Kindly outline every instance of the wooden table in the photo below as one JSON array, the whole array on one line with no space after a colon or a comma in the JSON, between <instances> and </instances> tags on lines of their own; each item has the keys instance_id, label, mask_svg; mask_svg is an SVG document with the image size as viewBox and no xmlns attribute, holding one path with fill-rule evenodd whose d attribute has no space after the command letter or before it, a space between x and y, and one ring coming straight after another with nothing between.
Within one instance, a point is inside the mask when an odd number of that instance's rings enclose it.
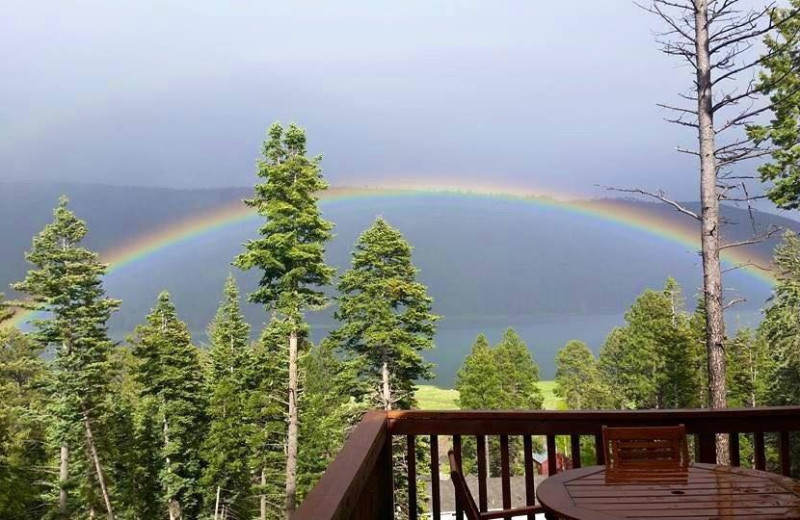
<instances>
[{"instance_id":1,"label":"wooden table","mask_svg":"<svg viewBox=\"0 0 800 520\"><path fill-rule=\"evenodd\" d=\"M775 519L800 519L800 482L779 475L748 469L697 463L690 466L688 472L678 477L671 473L666 479L650 473L635 481L621 481L613 476L607 480L605 466L594 466L562 472L543 481L538 487L537 498L545 508L559 517L578 520L658 519L662 520L691 518L695 520L754 518L758 520Z\"/></svg>"}]
</instances>

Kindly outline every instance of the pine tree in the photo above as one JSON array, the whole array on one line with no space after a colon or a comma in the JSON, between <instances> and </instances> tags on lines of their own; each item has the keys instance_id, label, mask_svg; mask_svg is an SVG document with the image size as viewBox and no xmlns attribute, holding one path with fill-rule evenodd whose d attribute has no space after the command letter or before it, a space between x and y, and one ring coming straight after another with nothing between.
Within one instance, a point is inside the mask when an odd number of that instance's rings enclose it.
<instances>
[{"instance_id":1,"label":"pine tree","mask_svg":"<svg viewBox=\"0 0 800 520\"><path fill-rule=\"evenodd\" d=\"M769 374L771 370L771 362L769 356L769 345L763 336L748 328L744 328L739 330L735 336L727 345L727 353L729 369L728 376L729 402L735 407L754 407L765 404L764 402L768 397L767 387Z\"/></svg>"},{"instance_id":2,"label":"pine tree","mask_svg":"<svg viewBox=\"0 0 800 520\"><path fill-rule=\"evenodd\" d=\"M45 408L46 396L43 390L47 382L46 366L41 357L42 347L14 328L0 329L0 518L39 519L43 496L47 489L43 484L49 476L44 469L49 461L47 446Z\"/></svg>"},{"instance_id":3,"label":"pine tree","mask_svg":"<svg viewBox=\"0 0 800 520\"><path fill-rule=\"evenodd\" d=\"M250 449L248 441L253 426L246 414L246 397L253 389L248 386L247 371L251 368L250 329L241 311L239 300L239 291L234 278L229 275L224 288L224 298L208 331L211 342L208 384L209 404L209 430L203 446L203 454L206 464L201 482L206 494L206 504L214 506L214 519L239 518L249 515L251 494Z\"/></svg>"},{"instance_id":4,"label":"pine tree","mask_svg":"<svg viewBox=\"0 0 800 520\"><path fill-rule=\"evenodd\" d=\"M774 295L761 326L762 332L771 347L772 366L769 389L769 405L800 405L800 237L794 233L787 232L783 241L776 250L774 258L777 280L774 291Z\"/></svg>"},{"instance_id":5,"label":"pine tree","mask_svg":"<svg viewBox=\"0 0 800 520\"><path fill-rule=\"evenodd\" d=\"M352 256L352 266L342 277L338 285L340 295L335 316L343 325L330 335L349 356L357 362L361 370L361 375L376 391L376 404L385 410L411 408L414 402L415 381L432 377L431 366L423 360L421 352L433 347L436 316L431 313L432 302L424 285L416 281L417 270L412 263L412 249L401 233L392 227L382 218L378 218L370 228L361 235Z\"/></svg>"},{"instance_id":6,"label":"pine tree","mask_svg":"<svg viewBox=\"0 0 800 520\"><path fill-rule=\"evenodd\" d=\"M132 342L134 355L137 359L136 378L140 388L140 404L143 413L155 414L157 421L148 421L150 430L142 435L157 441L149 448L160 455L159 474L149 476L159 481L162 495L162 512L166 509L171 520L197 517L201 504L201 491L198 485L201 469L200 451L206 422L205 415L204 384L197 348L193 346L187 325L179 319L169 294L165 291L158 296L157 304L148 315L145 323L137 327Z\"/></svg>"},{"instance_id":7,"label":"pine tree","mask_svg":"<svg viewBox=\"0 0 800 520\"><path fill-rule=\"evenodd\" d=\"M365 405L356 401L358 389L357 373L352 365L341 360L336 357L333 343L324 340L321 345L313 349L303 358L304 376L302 398L299 462L299 493L302 498L311 490L340 450L348 434L360 419L365 409Z\"/></svg>"},{"instance_id":8,"label":"pine tree","mask_svg":"<svg viewBox=\"0 0 800 520\"><path fill-rule=\"evenodd\" d=\"M566 402L568 409L601 409L611 407L610 390L603 384L595 357L585 343L573 340L569 342L558 352L556 357L555 394Z\"/></svg>"},{"instance_id":9,"label":"pine tree","mask_svg":"<svg viewBox=\"0 0 800 520\"><path fill-rule=\"evenodd\" d=\"M788 8L776 9L772 11L773 22L776 26L776 31L767 34L764 41L767 52L761 59L762 71L758 87L763 94L769 96L773 118L766 124L747 126L748 135L758 146L768 142L772 160L761 164L758 169L762 182L772 184L767 191L768 198L781 209L796 209L800 207L800 136L800 73L796 64L797 54L800 49L800 20L797 16L797 11L800 7L800 0L790 0Z\"/></svg>"},{"instance_id":10,"label":"pine tree","mask_svg":"<svg viewBox=\"0 0 800 520\"><path fill-rule=\"evenodd\" d=\"M474 343L470 354L465 358L464 363L457 373L455 388L459 393L457 404L461 410L478 410L482 409L491 410L503 409L503 397L500 380L502 376L498 369L493 352L485 335L480 333Z\"/></svg>"},{"instance_id":11,"label":"pine tree","mask_svg":"<svg viewBox=\"0 0 800 520\"><path fill-rule=\"evenodd\" d=\"M254 198L244 201L266 220L260 231L260 238L245 243L245 251L236 258L235 265L246 270L257 268L262 274L258 289L250 295L250 301L263 304L287 324L288 358L287 412L288 416L286 443L285 513L287 518L296 507L297 491L297 463L299 416L298 407L299 375L298 370L299 348L298 335L301 328L305 309L321 307L327 300L320 288L330 283L334 271L324 261L325 243L330 240L332 225L323 219L318 206L319 193L329 187L322 176L320 167L321 157L306 157L306 131L293 124L285 130L276 122L271 127L262 151L263 157L258 163L258 176L264 181L256 186Z\"/></svg>"},{"instance_id":12,"label":"pine tree","mask_svg":"<svg viewBox=\"0 0 800 520\"><path fill-rule=\"evenodd\" d=\"M33 240L32 248L25 257L33 266L23 281L14 285L15 289L28 295L30 307L47 313L48 318L35 320L33 337L44 348L52 346L57 348L53 371L51 412L56 418L55 438L61 447L58 508L60 516L64 518L77 514L68 503L68 489L76 485L82 495L82 507L89 511L95 511L95 489L99 491L108 519L114 518L110 486L102 459L104 444L102 434L110 409L108 386L114 371L109 357L114 344L108 338L106 323L120 302L105 297L102 281L107 266L99 262L97 254L79 246L89 230L68 208L68 199L62 198L54 212L54 221L46 226ZM71 475L78 475L79 481L72 481Z\"/></svg>"},{"instance_id":13,"label":"pine tree","mask_svg":"<svg viewBox=\"0 0 800 520\"><path fill-rule=\"evenodd\" d=\"M695 368L695 345L697 339L693 337L689 318L684 311L679 289L674 280L668 279L663 291L646 290L639 296L625 316L626 325L612 331L601 350L599 364L604 381L613 391L617 405L626 408L679 408L697 406L699 390L697 384L699 380Z\"/></svg>"},{"instance_id":14,"label":"pine tree","mask_svg":"<svg viewBox=\"0 0 800 520\"><path fill-rule=\"evenodd\" d=\"M501 375L501 394L504 400L503 405L504 409L527 410L541 409L544 399L538 386L539 376L539 369L526 344L513 328L509 328L505 332L499 344L495 347L494 352L497 369Z\"/></svg>"}]
</instances>

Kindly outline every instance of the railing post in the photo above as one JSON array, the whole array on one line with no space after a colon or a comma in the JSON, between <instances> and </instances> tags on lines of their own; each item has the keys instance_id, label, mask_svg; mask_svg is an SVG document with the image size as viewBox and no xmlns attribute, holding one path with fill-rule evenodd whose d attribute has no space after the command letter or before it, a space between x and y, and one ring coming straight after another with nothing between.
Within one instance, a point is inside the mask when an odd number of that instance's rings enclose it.
<instances>
[{"instance_id":1,"label":"railing post","mask_svg":"<svg viewBox=\"0 0 800 520\"><path fill-rule=\"evenodd\" d=\"M391 434L387 434L378 462L375 467L375 476L377 480L377 518L383 520L391 520L394 518L393 459L392 438Z\"/></svg>"}]
</instances>

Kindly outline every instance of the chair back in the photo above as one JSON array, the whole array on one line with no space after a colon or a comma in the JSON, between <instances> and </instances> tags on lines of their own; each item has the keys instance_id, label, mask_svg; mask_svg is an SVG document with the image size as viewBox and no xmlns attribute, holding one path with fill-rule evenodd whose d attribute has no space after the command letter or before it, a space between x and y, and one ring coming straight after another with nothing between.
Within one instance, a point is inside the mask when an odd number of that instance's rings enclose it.
<instances>
[{"instance_id":1,"label":"chair back","mask_svg":"<svg viewBox=\"0 0 800 520\"><path fill-rule=\"evenodd\" d=\"M453 483L457 500L460 502L464 509L465 514L468 520L481 520L481 516L480 511L468 487L462 472L460 463L451 449L448 453L451 474L451 479Z\"/></svg>"},{"instance_id":2,"label":"chair back","mask_svg":"<svg viewBox=\"0 0 800 520\"><path fill-rule=\"evenodd\" d=\"M609 427L603 426L602 431L607 473L625 471L651 471L655 470L674 471L687 471L689 462L685 425L681 425L671 427Z\"/></svg>"}]
</instances>

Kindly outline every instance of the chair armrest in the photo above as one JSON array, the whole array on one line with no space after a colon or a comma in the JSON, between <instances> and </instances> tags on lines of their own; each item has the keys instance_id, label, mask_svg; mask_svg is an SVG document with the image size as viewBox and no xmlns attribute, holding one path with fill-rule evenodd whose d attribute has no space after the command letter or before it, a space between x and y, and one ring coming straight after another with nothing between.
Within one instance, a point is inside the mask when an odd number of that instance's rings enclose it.
<instances>
[{"instance_id":1,"label":"chair armrest","mask_svg":"<svg viewBox=\"0 0 800 520\"><path fill-rule=\"evenodd\" d=\"M525 506L527 507L522 507L498 511L485 512L481 513L481 520L487 520L496 519L532 513L542 513L546 510L541 506Z\"/></svg>"}]
</instances>

